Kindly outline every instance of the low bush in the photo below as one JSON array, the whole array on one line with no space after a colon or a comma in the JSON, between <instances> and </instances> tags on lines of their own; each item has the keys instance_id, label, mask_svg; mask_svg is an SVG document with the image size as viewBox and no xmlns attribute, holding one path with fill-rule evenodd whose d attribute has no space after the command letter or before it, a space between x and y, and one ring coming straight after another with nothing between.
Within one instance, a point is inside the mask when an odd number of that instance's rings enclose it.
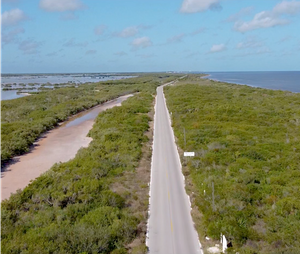
<instances>
[{"instance_id":1,"label":"low bush","mask_svg":"<svg viewBox=\"0 0 300 254\"><path fill-rule=\"evenodd\" d=\"M300 94L283 91L276 91L239 85L203 80L196 76L191 76L182 81L177 85L164 88L169 110L172 114L172 122L179 146L186 151L195 151L196 155L186 163L197 192L195 196L196 204L203 216L199 227L203 230L199 235L207 235L218 239L221 233L225 235L232 242L234 250L242 253L294 253L300 243L300 147L299 143L300 125ZM184 141L184 128L186 137L186 145ZM213 193L212 186L214 186L214 198Z\"/></svg>"},{"instance_id":2,"label":"low bush","mask_svg":"<svg viewBox=\"0 0 300 254\"><path fill-rule=\"evenodd\" d=\"M123 95L138 92L147 92L154 93L157 86L171 79L176 78L176 75L164 74L140 74L141 77L112 81L108 81L96 83L81 85L77 87L65 87L55 90L34 93L33 95L11 100L1 101L1 122L2 126L1 131L1 165L8 161L13 157L29 151L30 147L37 138L46 131L54 128L60 122L75 114L92 107Z\"/></svg>"},{"instance_id":3,"label":"low bush","mask_svg":"<svg viewBox=\"0 0 300 254\"><path fill-rule=\"evenodd\" d=\"M142 144L148 140L144 133L149 129L148 123L150 119L148 113L151 109L153 97L150 93L141 92L124 102L121 107L116 107L101 113L98 117L89 135L93 139L88 148L83 148L79 150L75 158L65 163L56 164L48 171L27 186L24 190L12 195L9 200L2 201L2 208L1 247L2 253L126 253L128 244L138 235L138 228L141 218L131 213L126 200L122 196L111 189L112 184L122 183L122 176L127 172L134 172L142 155Z\"/></svg>"}]
</instances>

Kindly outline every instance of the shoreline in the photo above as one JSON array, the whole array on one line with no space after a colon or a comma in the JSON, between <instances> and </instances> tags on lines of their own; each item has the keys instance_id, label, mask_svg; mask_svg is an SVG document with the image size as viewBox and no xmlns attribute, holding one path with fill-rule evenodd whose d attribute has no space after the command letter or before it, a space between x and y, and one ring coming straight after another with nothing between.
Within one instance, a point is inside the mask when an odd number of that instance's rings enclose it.
<instances>
[{"instance_id":1,"label":"shoreline","mask_svg":"<svg viewBox=\"0 0 300 254\"><path fill-rule=\"evenodd\" d=\"M24 93L17 93L20 95L29 96L33 94L30 94L26 92Z\"/></svg>"},{"instance_id":2,"label":"shoreline","mask_svg":"<svg viewBox=\"0 0 300 254\"><path fill-rule=\"evenodd\" d=\"M296 93L300 93L300 92L296 92L294 91L276 88L260 87L262 86L248 84L242 83L237 83L230 81L224 81L219 79L213 78L208 78L212 76L211 74L206 74L205 76L201 77L201 79L205 79L216 82L229 84L238 85L248 86L248 87L264 89L278 91L287 92Z\"/></svg>"},{"instance_id":3,"label":"shoreline","mask_svg":"<svg viewBox=\"0 0 300 254\"><path fill-rule=\"evenodd\" d=\"M298 118L299 106L298 108L299 94L287 92L257 89L234 84L222 83L215 83L198 79L198 85L195 78L191 76L189 85L188 80L179 85L166 89L166 96L171 111L179 113L173 118L179 144L184 147L186 138L188 150L196 151L196 157L184 166L188 183L187 187L192 194L191 199L193 206L199 208L194 210L193 217L205 250L219 243L219 234L225 235L232 244L235 252L246 249L249 245L241 241L239 236L243 229L238 225L233 225L232 219L240 216L241 207L249 219L245 221L245 228L252 228L257 233L261 232L262 221L264 221L263 227L268 228L274 226L274 219L279 220L283 225L280 232L273 232L273 236L263 235L256 239L256 234L251 231L245 233L254 246L256 251L261 252L267 247L272 251L276 249L270 242L270 237L279 239L288 244L293 235L288 223L295 223L294 217L284 217L284 224L281 214L276 214L276 218L268 221L268 216L274 213L274 202L268 202L269 197L278 193L288 193L276 196L276 203L281 204L289 200L290 204L297 204L295 197L299 180L293 173L298 167L297 158ZM217 201L208 210L200 204L211 204L212 195L218 195ZM216 227L217 232L209 232L205 229L215 227L215 222L222 224L225 230ZM182 102L187 108L198 109L187 113L182 110ZM260 200L247 207L250 199ZM265 179L280 179L280 184ZM260 217L256 216L261 210L266 211ZM182 129L186 129L186 137L182 133ZM235 233L231 234L233 226ZM250 193L249 186L253 189ZM283 238L281 232L285 233Z\"/></svg>"}]
</instances>

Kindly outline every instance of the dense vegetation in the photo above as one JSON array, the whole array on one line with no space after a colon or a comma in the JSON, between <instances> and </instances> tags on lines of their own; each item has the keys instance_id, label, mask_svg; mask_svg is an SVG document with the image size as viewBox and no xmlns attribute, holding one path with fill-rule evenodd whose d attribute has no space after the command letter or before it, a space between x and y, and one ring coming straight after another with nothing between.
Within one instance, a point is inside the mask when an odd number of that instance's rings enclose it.
<instances>
[{"instance_id":1,"label":"dense vegetation","mask_svg":"<svg viewBox=\"0 0 300 254\"><path fill-rule=\"evenodd\" d=\"M165 74L154 74L150 75L141 75L141 77L114 81L108 81L91 84L81 85L77 87L60 88L55 90L41 92L33 95L12 100L1 101L1 122L2 126L1 131L1 164L9 160L14 156L28 152L30 147L33 143L42 133L55 127L60 122L66 120L69 116L122 95L140 91L149 92L154 92L156 87L162 83L174 79L175 75Z\"/></svg>"},{"instance_id":2,"label":"dense vegetation","mask_svg":"<svg viewBox=\"0 0 300 254\"><path fill-rule=\"evenodd\" d=\"M196 156L188 161L186 166L196 190L195 197L195 202L201 213L201 220L197 223L197 228L204 241L205 234L218 240L222 232L232 243L234 247L228 249L229 252L249 253L299 253L300 237L300 94L256 88L251 87L204 80L196 76L190 76L175 86L165 87L165 93L169 109L172 114L173 125L179 146L186 151L196 151ZM184 127L186 138L186 148L184 141Z\"/></svg>"},{"instance_id":3,"label":"dense vegetation","mask_svg":"<svg viewBox=\"0 0 300 254\"><path fill-rule=\"evenodd\" d=\"M148 139L145 133L149 127L149 119L148 112L152 109L153 97L149 92L141 92L133 97L128 99L119 107L108 110L99 115L89 135L93 139L88 148L81 148L74 159L66 163L56 164L46 173L40 176L22 191L11 196L9 200L2 202L2 225L1 230L2 236L1 245L2 253L120 253L127 253L129 244L142 232L146 231L140 227L141 221L146 221L148 196L145 195L137 202L138 194L130 190L131 186L140 182L139 177L134 173L125 181L124 177L128 172L135 172L142 155L142 146ZM146 253L145 245L132 247L132 253ZM105 85L98 85L97 89L103 89L103 99L113 95L105 94ZM157 83L150 84L146 88L154 92ZM139 211L139 207L132 209L134 202L143 207L143 211ZM136 188L148 188L146 181L141 185ZM127 89L119 87L123 91L129 92L128 87ZM130 93L138 88L131 87ZM48 98L41 95L42 99ZM74 95L64 95L72 97Z\"/></svg>"}]
</instances>

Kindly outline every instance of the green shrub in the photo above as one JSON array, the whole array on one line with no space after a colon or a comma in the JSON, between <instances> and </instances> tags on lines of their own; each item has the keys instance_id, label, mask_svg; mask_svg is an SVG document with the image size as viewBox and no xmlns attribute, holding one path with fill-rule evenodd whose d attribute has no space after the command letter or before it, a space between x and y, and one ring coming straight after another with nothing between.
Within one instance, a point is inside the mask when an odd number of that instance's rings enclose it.
<instances>
[{"instance_id":1,"label":"green shrub","mask_svg":"<svg viewBox=\"0 0 300 254\"><path fill-rule=\"evenodd\" d=\"M300 95L296 93L269 90L198 79L196 75L182 81L177 85L164 88L169 110L172 114L172 122L179 146L187 151L195 151L197 155L188 161L187 166L197 191L196 196L196 204L203 215L200 228L205 228L206 232L199 232L200 235L209 235L217 240L222 232L233 244L234 250L243 253L293 253L294 247L300 245L300 193L299 189L300 175L300 147L299 143ZM215 210L213 210L212 196L212 182L214 182L214 190ZM186 145L184 143L183 129L185 129Z\"/></svg>"},{"instance_id":2,"label":"green shrub","mask_svg":"<svg viewBox=\"0 0 300 254\"><path fill-rule=\"evenodd\" d=\"M2 253L123 253L127 251L126 246L136 237L138 225L141 219L128 212L124 198L110 189L111 183L122 182L121 176L127 171L134 171L140 159L143 142L147 141L144 134L148 129L149 118L147 114L151 109L153 97L150 93L141 92L123 103L122 107L117 107L100 113L92 129L89 134L93 139L88 148L83 148L79 151L74 159L64 163L56 164L48 171L29 184L24 190L12 195L9 199L2 202L2 223L1 232L2 240L1 247ZM117 136L112 135L114 132Z\"/></svg>"}]
</instances>

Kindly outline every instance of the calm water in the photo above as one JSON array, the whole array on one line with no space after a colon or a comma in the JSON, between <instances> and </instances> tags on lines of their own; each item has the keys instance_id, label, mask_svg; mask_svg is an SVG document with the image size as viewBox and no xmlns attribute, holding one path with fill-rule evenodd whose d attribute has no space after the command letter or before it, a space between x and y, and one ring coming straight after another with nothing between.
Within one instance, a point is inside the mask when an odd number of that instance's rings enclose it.
<instances>
[{"instance_id":1,"label":"calm water","mask_svg":"<svg viewBox=\"0 0 300 254\"><path fill-rule=\"evenodd\" d=\"M7 75L3 74L5 75L1 75L1 85L7 84L11 84L13 88L23 88L21 92L28 92L39 91L37 90L26 90L26 87L31 87L33 86L26 86L31 83L38 84L33 87L37 88L42 84L57 84L70 83L70 85L79 84L90 82L95 82L113 80L117 80L134 77L136 76L107 75L103 74L59 74L45 75L47 74L41 75L34 74L18 75ZM1 89L1 100L8 100L22 97L25 95L17 94L18 90L14 90L2 91ZM27 85L23 87L19 84L24 84ZM50 86L44 86L47 87L52 87Z\"/></svg>"},{"instance_id":2,"label":"calm water","mask_svg":"<svg viewBox=\"0 0 300 254\"><path fill-rule=\"evenodd\" d=\"M293 71L287 72L281 71L283 72L206 72L211 76L207 76L204 78L232 83L239 84L243 84L255 87L259 87L263 88L279 90L286 90L294 92L300 92L300 71Z\"/></svg>"},{"instance_id":3,"label":"calm water","mask_svg":"<svg viewBox=\"0 0 300 254\"><path fill-rule=\"evenodd\" d=\"M2 75L1 78L1 84L13 84L15 83L17 85L22 83L25 84L33 83L36 84L45 84L49 83L54 84L59 84L71 82L76 84L80 83L95 82L111 80L115 80L133 77L133 76L108 75L98 74L55 74L49 75L43 74L45 75L30 74L22 75L18 74L20 75Z\"/></svg>"},{"instance_id":4,"label":"calm water","mask_svg":"<svg viewBox=\"0 0 300 254\"><path fill-rule=\"evenodd\" d=\"M21 94L17 94L18 91L16 90L2 91L1 89L1 100L7 100L23 97L27 95Z\"/></svg>"}]
</instances>

